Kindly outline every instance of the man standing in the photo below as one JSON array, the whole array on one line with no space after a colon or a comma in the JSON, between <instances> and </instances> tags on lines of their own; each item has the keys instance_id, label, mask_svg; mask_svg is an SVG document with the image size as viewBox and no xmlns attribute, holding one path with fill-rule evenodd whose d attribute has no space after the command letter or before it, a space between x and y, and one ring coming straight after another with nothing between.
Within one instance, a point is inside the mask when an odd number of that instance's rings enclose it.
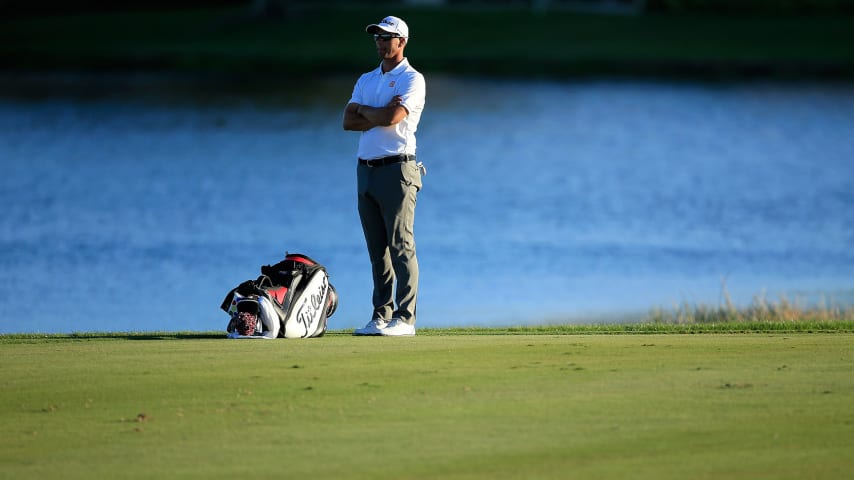
<instances>
[{"instance_id":1,"label":"man standing","mask_svg":"<svg viewBox=\"0 0 854 480\"><path fill-rule=\"evenodd\" d=\"M358 149L357 183L358 187L358 208L372 267L373 287L373 314L366 326L354 331L354 335L415 336L416 306L419 274L414 237L414 216L417 193L420 189L423 166L415 161L416 143L415 134L425 102L426 91L424 77L411 66L403 52L409 40L408 25L400 18L388 16L378 23L366 26L366 32L372 34L381 63L378 68L361 76L358 80L343 115L343 129L361 132Z\"/></svg>"}]
</instances>

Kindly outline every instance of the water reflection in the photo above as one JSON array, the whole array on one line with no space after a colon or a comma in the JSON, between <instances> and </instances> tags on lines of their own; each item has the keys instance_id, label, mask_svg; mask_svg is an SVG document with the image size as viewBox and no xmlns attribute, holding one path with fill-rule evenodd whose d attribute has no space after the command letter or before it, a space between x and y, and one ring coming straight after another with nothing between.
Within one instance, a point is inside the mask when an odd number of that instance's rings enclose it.
<instances>
[{"instance_id":1,"label":"water reflection","mask_svg":"<svg viewBox=\"0 0 854 480\"><path fill-rule=\"evenodd\" d=\"M419 136L419 155L429 168L415 221L423 274L418 324L428 326L610 320L683 301L715 303L720 299L722 278L736 301L745 302L761 291L814 298L824 294L836 302L854 302L854 193L854 131L854 89L848 86L759 84L713 85L616 82L553 83L498 82L428 76L428 101ZM0 197L6 213L0 223L0 307L16 315L4 317L0 331L206 330L223 328L225 314L216 310L224 293L288 251L302 251L326 263L342 299L331 329L363 325L370 310L369 273L355 206L354 163L357 135L340 130L340 115L354 78L326 79L311 85L235 85L198 88L192 79L105 77L95 80L70 77L62 81L0 81L0 158L5 172ZM49 288L21 288L35 279Z\"/></svg>"}]
</instances>

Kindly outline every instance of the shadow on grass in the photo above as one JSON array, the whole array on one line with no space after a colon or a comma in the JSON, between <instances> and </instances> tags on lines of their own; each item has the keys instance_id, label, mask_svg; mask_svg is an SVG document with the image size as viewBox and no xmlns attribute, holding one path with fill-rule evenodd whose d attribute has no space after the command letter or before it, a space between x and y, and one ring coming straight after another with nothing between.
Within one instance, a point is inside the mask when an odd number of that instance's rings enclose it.
<instances>
[{"instance_id":1,"label":"shadow on grass","mask_svg":"<svg viewBox=\"0 0 854 480\"><path fill-rule=\"evenodd\" d=\"M0 344L45 342L43 341L85 341L108 340L155 341L182 340L226 340L226 332L210 331L208 332L79 332L67 334L55 333L26 333L0 334ZM352 336L352 330L330 330L325 333L324 337L333 337Z\"/></svg>"},{"instance_id":2,"label":"shadow on grass","mask_svg":"<svg viewBox=\"0 0 854 480\"><path fill-rule=\"evenodd\" d=\"M180 332L176 333L150 333L128 334L122 334L108 335L112 338L116 338L130 340L173 340L202 339L222 339L226 338L225 333L213 332ZM98 338L96 336L92 338Z\"/></svg>"},{"instance_id":3,"label":"shadow on grass","mask_svg":"<svg viewBox=\"0 0 854 480\"><path fill-rule=\"evenodd\" d=\"M13 343L39 341L79 341L102 340L145 340L149 341L176 340L194 340L225 339L225 333L215 332L78 332L67 334L52 334L38 333L8 334L0 335L0 343Z\"/></svg>"}]
</instances>

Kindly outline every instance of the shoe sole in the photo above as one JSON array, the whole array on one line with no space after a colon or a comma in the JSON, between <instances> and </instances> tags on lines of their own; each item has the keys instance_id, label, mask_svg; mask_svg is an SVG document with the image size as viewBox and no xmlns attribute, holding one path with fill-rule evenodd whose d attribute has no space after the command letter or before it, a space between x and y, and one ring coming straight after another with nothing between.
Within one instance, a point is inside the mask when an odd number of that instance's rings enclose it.
<instances>
[{"instance_id":1,"label":"shoe sole","mask_svg":"<svg viewBox=\"0 0 854 480\"><path fill-rule=\"evenodd\" d=\"M385 336L393 336L391 337L398 336L415 336L417 332L407 333L398 333L400 334L383 332L378 335Z\"/></svg>"}]
</instances>

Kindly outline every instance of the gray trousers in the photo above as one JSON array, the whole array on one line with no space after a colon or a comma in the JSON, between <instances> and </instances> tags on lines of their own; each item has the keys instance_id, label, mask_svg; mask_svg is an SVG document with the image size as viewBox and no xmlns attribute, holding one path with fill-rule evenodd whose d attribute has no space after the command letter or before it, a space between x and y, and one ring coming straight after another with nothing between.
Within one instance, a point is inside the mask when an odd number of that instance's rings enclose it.
<instances>
[{"instance_id":1,"label":"gray trousers","mask_svg":"<svg viewBox=\"0 0 854 480\"><path fill-rule=\"evenodd\" d=\"M358 208L372 268L373 286L373 319L385 319L398 318L407 323L414 325L416 320L416 304L419 276L414 235L414 219L417 193L422 185L420 169L414 160L400 163L374 167L358 164L357 171L358 195Z\"/></svg>"}]
</instances>

